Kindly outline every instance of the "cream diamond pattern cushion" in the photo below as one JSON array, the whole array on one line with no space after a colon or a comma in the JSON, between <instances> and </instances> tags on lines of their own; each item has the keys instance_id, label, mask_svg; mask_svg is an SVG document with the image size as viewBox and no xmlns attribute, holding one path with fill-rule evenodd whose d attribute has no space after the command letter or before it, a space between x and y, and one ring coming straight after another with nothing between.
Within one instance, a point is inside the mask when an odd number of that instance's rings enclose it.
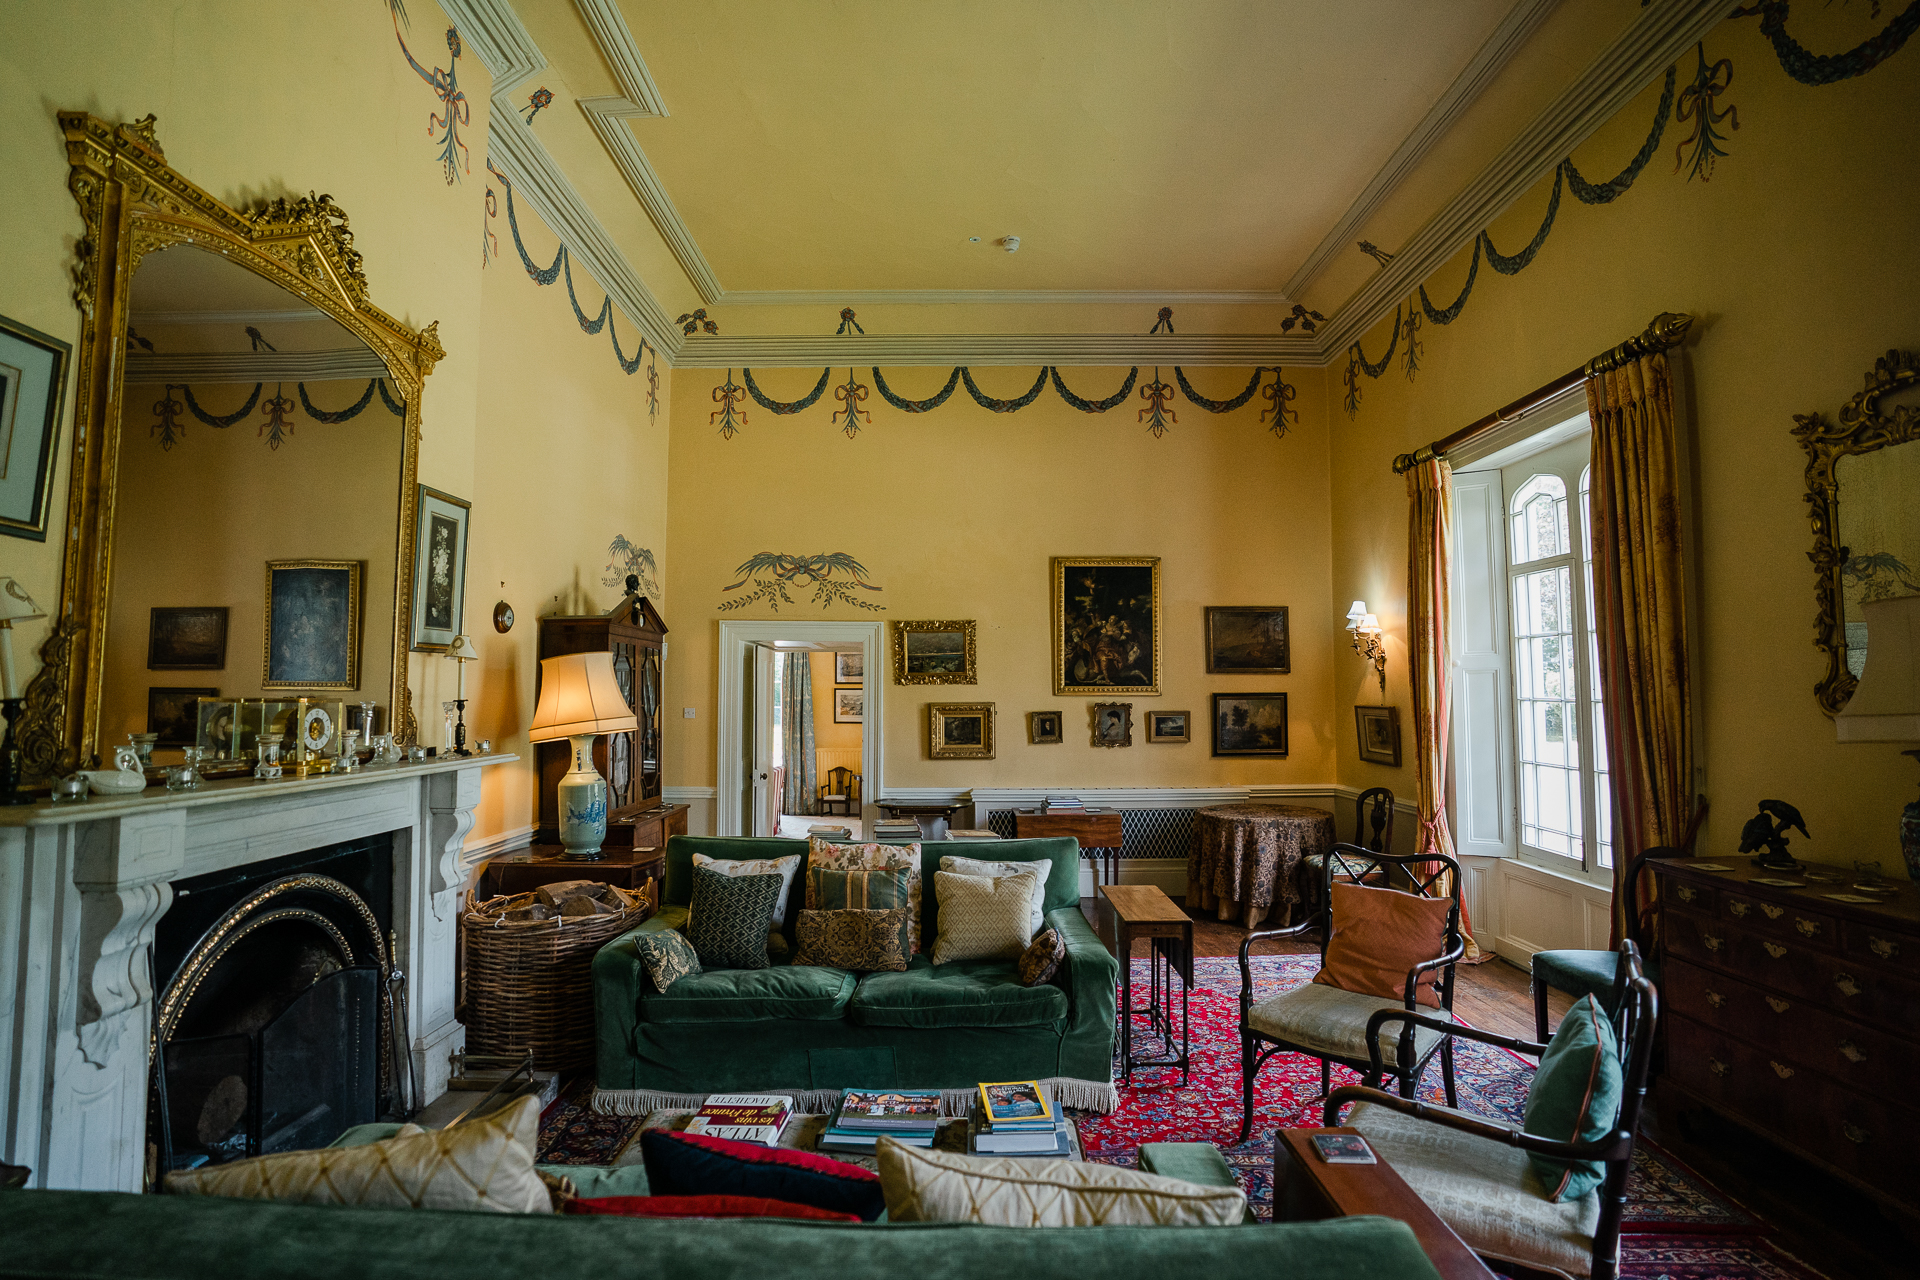
<instances>
[{"instance_id":1,"label":"cream diamond pattern cushion","mask_svg":"<svg viewBox=\"0 0 1920 1280\"><path fill-rule=\"evenodd\" d=\"M876 1144L879 1170L889 1221L961 1222L1023 1227L1122 1225L1236 1225L1243 1220L1247 1199L1240 1188L1210 1187L1109 1165L1047 1160L975 1157L908 1147L884 1137Z\"/></svg>"},{"instance_id":2,"label":"cream diamond pattern cushion","mask_svg":"<svg viewBox=\"0 0 1920 1280\"><path fill-rule=\"evenodd\" d=\"M994 878L1013 876L1030 876L1036 881L1030 904L1030 933L1037 935L1044 925L1045 872L1050 871L1050 864L1042 862L1019 862L982 860L956 856L942 856L938 870L966 875Z\"/></svg>"},{"instance_id":3,"label":"cream diamond pattern cushion","mask_svg":"<svg viewBox=\"0 0 1920 1280\"><path fill-rule=\"evenodd\" d=\"M1040 881L1034 876L981 877L942 871L934 873L939 931L930 956L935 966L954 960L979 959L1017 960L1032 940L1030 909L1033 895L1039 891Z\"/></svg>"},{"instance_id":4,"label":"cream diamond pattern cushion","mask_svg":"<svg viewBox=\"0 0 1920 1280\"><path fill-rule=\"evenodd\" d=\"M551 1213L552 1197L536 1172L534 1160L539 1116L538 1101L527 1096L484 1118L469 1120L446 1130L428 1131L408 1126L392 1138L362 1146L291 1152L254 1158L167 1176L166 1189L173 1194L259 1199L298 1203L463 1210L502 1213Z\"/></svg>"}]
</instances>

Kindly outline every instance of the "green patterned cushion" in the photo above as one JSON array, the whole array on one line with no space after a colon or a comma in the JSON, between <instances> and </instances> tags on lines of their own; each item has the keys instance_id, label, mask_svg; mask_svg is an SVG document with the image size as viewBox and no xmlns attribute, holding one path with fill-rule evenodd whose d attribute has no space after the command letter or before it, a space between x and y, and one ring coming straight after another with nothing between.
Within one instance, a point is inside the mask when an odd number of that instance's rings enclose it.
<instances>
[{"instance_id":1,"label":"green patterned cushion","mask_svg":"<svg viewBox=\"0 0 1920 1280\"><path fill-rule=\"evenodd\" d=\"M797 927L799 950L795 964L830 967L856 972L905 971L910 953L910 910L904 904L886 909L802 910Z\"/></svg>"},{"instance_id":2,"label":"green patterned cushion","mask_svg":"<svg viewBox=\"0 0 1920 1280\"><path fill-rule=\"evenodd\" d=\"M701 964L695 949L680 932L669 929L634 935L634 950L656 991L664 993L680 978L701 973Z\"/></svg>"},{"instance_id":3,"label":"green patterned cushion","mask_svg":"<svg viewBox=\"0 0 1920 1280\"><path fill-rule=\"evenodd\" d=\"M807 908L822 911L877 911L910 906L907 874L903 870L872 868L844 869L811 868L809 872Z\"/></svg>"},{"instance_id":4,"label":"green patterned cushion","mask_svg":"<svg viewBox=\"0 0 1920 1280\"><path fill-rule=\"evenodd\" d=\"M770 967L767 939L783 878L777 874L733 877L696 867L686 936L704 969L760 969Z\"/></svg>"}]
</instances>

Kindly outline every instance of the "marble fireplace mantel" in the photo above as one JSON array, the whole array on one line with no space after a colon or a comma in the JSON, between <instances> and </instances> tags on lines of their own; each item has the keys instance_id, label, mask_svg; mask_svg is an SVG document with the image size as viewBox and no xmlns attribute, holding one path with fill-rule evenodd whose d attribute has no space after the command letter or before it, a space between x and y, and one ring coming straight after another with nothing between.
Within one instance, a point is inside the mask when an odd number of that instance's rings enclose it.
<instances>
[{"instance_id":1,"label":"marble fireplace mantel","mask_svg":"<svg viewBox=\"0 0 1920 1280\"><path fill-rule=\"evenodd\" d=\"M482 769L518 759L506 753L387 766L301 780L231 780L180 794L155 785L135 795L0 809L0 1133L0 1161L31 1167L33 1187L139 1191L145 1156L148 1049L154 995L149 957L155 924L172 903L174 882L377 834L393 833L395 962L407 975L409 1042L427 1101L445 1091L449 1053L462 1043L464 1030L454 1017L456 922L467 874L461 847L473 824Z\"/></svg>"}]
</instances>

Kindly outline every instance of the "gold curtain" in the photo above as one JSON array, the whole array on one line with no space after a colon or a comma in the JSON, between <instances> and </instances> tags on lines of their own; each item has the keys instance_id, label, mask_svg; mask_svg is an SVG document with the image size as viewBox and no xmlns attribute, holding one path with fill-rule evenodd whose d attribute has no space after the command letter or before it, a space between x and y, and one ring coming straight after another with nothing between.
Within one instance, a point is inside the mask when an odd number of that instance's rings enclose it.
<instances>
[{"instance_id":1,"label":"gold curtain","mask_svg":"<svg viewBox=\"0 0 1920 1280\"><path fill-rule=\"evenodd\" d=\"M1449 673L1450 582L1455 541L1451 466L1443 460L1427 460L1406 472L1409 501L1408 634L1418 814L1416 852L1456 856L1446 811L1446 769L1450 716ZM1462 900L1462 925L1469 963L1481 959Z\"/></svg>"},{"instance_id":2,"label":"gold curtain","mask_svg":"<svg viewBox=\"0 0 1920 1280\"><path fill-rule=\"evenodd\" d=\"M1635 855L1652 846L1684 846L1692 839L1693 756L1682 542L1683 497L1668 358L1663 350L1605 367L1591 366L1585 386L1592 429L1591 511L1598 657L1615 819L1612 842L1615 852L1614 945L1621 939L1626 913L1639 907L1622 900L1618 878Z\"/></svg>"}]
</instances>

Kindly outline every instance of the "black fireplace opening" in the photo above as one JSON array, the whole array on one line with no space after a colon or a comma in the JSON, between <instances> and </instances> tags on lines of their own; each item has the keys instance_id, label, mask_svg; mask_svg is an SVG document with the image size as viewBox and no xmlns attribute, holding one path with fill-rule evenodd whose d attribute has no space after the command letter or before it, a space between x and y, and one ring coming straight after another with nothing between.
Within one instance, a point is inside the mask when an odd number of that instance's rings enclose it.
<instances>
[{"instance_id":1,"label":"black fireplace opening","mask_svg":"<svg viewBox=\"0 0 1920 1280\"><path fill-rule=\"evenodd\" d=\"M405 1111L403 1001L390 959L393 836L382 835L175 883L173 905L156 928L153 958L158 997L149 1118L151 1182L169 1172L279 1151L325 1146L349 1127Z\"/></svg>"}]
</instances>

